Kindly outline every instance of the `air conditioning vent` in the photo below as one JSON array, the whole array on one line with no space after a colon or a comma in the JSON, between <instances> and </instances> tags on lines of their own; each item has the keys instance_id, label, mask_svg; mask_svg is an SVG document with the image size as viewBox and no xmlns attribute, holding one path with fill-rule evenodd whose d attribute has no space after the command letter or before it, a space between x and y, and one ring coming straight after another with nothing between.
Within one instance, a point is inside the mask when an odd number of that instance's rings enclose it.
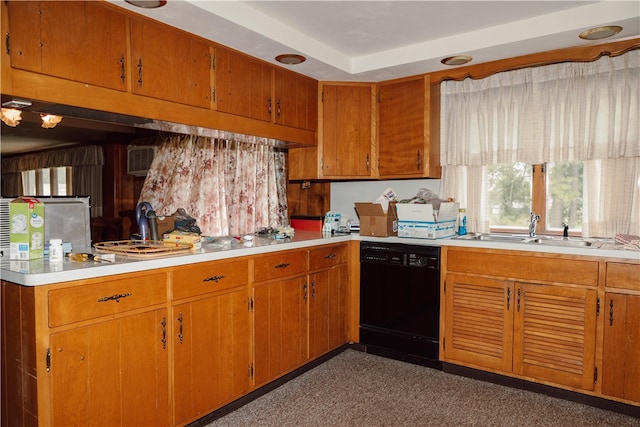
<instances>
[{"instance_id":1,"label":"air conditioning vent","mask_svg":"<svg viewBox=\"0 0 640 427\"><path fill-rule=\"evenodd\" d=\"M157 147L153 146L129 146L128 150L127 173L136 176L146 176L156 152Z\"/></svg>"},{"instance_id":2,"label":"air conditioning vent","mask_svg":"<svg viewBox=\"0 0 640 427\"><path fill-rule=\"evenodd\" d=\"M8 260L10 244L10 223L9 204L12 199L4 198L0 198L0 251L2 251L4 256L6 255Z\"/></svg>"}]
</instances>

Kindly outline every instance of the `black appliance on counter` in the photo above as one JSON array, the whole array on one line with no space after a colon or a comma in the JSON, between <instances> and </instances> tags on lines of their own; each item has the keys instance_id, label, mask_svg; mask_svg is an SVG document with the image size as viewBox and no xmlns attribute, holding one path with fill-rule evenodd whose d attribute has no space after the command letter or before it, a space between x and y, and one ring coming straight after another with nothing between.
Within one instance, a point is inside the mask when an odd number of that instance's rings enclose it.
<instances>
[{"instance_id":1,"label":"black appliance on counter","mask_svg":"<svg viewBox=\"0 0 640 427\"><path fill-rule=\"evenodd\" d=\"M426 246L390 243L361 242L360 258L361 266L360 303L360 343L365 345L368 352L439 369L443 367L439 359L440 246Z\"/></svg>"}]
</instances>

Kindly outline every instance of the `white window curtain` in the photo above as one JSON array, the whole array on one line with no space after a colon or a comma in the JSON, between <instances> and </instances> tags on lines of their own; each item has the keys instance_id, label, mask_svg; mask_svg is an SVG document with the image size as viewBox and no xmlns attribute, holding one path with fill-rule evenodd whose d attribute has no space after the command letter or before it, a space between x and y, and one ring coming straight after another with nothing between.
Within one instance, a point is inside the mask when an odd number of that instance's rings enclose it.
<instances>
[{"instance_id":1,"label":"white window curtain","mask_svg":"<svg viewBox=\"0 0 640 427\"><path fill-rule=\"evenodd\" d=\"M189 215L195 218L203 234L211 236L242 235L262 228L288 224L286 193L285 153L267 145L188 135L178 135L169 138L159 147L142 188L139 201L148 201L159 215L171 215L179 208L184 208Z\"/></svg>"},{"instance_id":2,"label":"white window curtain","mask_svg":"<svg viewBox=\"0 0 640 427\"><path fill-rule=\"evenodd\" d=\"M640 49L613 58L605 57L589 63L564 63L500 73L481 80L446 81L442 83L441 160L443 171L440 193L443 197L454 197L466 206L469 230L480 232L489 232L489 217L484 166L520 162L533 164L564 161L584 161L584 192L585 198L583 236L613 237L616 233L640 234Z\"/></svg>"}]
</instances>

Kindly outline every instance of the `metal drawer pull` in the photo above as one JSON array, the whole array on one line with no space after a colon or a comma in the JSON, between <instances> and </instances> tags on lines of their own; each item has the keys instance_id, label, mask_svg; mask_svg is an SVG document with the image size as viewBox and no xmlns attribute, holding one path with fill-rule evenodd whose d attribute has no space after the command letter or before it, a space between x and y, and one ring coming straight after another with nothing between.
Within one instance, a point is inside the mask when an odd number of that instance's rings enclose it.
<instances>
[{"instance_id":1,"label":"metal drawer pull","mask_svg":"<svg viewBox=\"0 0 640 427\"><path fill-rule=\"evenodd\" d=\"M336 257L336 254L332 253L330 254L325 256L324 258L327 259L332 259Z\"/></svg>"},{"instance_id":2,"label":"metal drawer pull","mask_svg":"<svg viewBox=\"0 0 640 427\"><path fill-rule=\"evenodd\" d=\"M117 302L119 302L121 298L125 298L126 297L131 296L131 293L124 293L120 294L116 294L111 296L104 297L97 300L97 302L106 302L110 300L114 300Z\"/></svg>"},{"instance_id":3,"label":"metal drawer pull","mask_svg":"<svg viewBox=\"0 0 640 427\"><path fill-rule=\"evenodd\" d=\"M167 322L165 317L163 317L161 322L160 323L162 327L162 337L161 341L163 346L163 349L166 349L167 340L166 335L166 328Z\"/></svg>"},{"instance_id":4,"label":"metal drawer pull","mask_svg":"<svg viewBox=\"0 0 640 427\"><path fill-rule=\"evenodd\" d=\"M276 265L275 266L274 268L278 269L281 268L285 268L289 266L291 264L287 263L284 263Z\"/></svg>"},{"instance_id":5,"label":"metal drawer pull","mask_svg":"<svg viewBox=\"0 0 640 427\"><path fill-rule=\"evenodd\" d=\"M179 312L179 315L177 319L179 323L179 334L178 332L179 343L182 344L183 342L184 335L183 334L183 319L182 312Z\"/></svg>"},{"instance_id":6,"label":"metal drawer pull","mask_svg":"<svg viewBox=\"0 0 640 427\"><path fill-rule=\"evenodd\" d=\"M217 283L217 282L226 277L223 275L216 275L218 276L214 276L207 278L203 279L203 282L206 282L213 281Z\"/></svg>"}]
</instances>

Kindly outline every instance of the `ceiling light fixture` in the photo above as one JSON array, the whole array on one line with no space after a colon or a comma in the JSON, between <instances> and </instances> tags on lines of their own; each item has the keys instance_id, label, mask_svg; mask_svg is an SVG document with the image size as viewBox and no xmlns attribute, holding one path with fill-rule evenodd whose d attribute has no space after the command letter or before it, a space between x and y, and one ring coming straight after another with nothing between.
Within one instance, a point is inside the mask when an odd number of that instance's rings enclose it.
<instances>
[{"instance_id":1,"label":"ceiling light fixture","mask_svg":"<svg viewBox=\"0 0 640 427\"><path fill-rule=\"evenodd\" d=\"M145 8L150 9L154 8L158 8L166 5L167 1L165 0L124 0L128 3L137 7Z\"/></svg>"},{"instance_id":2,"label":"ceiling light fixture","mask_svg":"<svg viewBox=\"0 0 640 427\"><path fill-rule=\"evenodd\" d=\"M283 55L279 55L275 58L278 62L289 65L294 65L299 64L307 60L304 56L296 54L281 54Z\"/></svg>"},{"instance_id":3,"label":"ceiling light fixture","mask_svg":"<svg viewBox=\"0 0 640 427\"><path fill-rule=\"evenodd\" d=\"M57 124L61 122L63 117L55 115L49 114L40 114L41 119L42 123L41 127L47 129L54 128Z\"/></svg>"},{"instance_id":4,"label":"ceiling light fixture","mask_svg":"<svg viewBox=\"0 0 640 427\"><path fill-rule=\"evenodd\" d=\"M457 56L453 56L442 59L440 62L445 65L450 66L455 66L462 65L466 64L472 60L472 57L463 55L455 55Z\"/></svg>"},{"instance_id":5,"label":"ceiling light fixture","mask_svg":"<svg viewBox=\"0 0 640 427\"><path fill-rule=\"evenodd\" d=\"M32 104L32 102L28 100L18 99L14 98L10 100L2 103L2 107L20 109L30 107Z\"/></svg>"},{"instance_id":6,"label":"ceiling light fixture","mask_svg":"<svg viewBox=\"0 0 640 427\"><path fill-rule=\"evenodd\" d=\"M619 26L604 26L590 29L583 32L579 34L579 37L586 40L597 40L607 38L612 36L620 32L623 28Z\"/></svg>"},{"instance_id":7,"label":"ceiling light fixture","mask_svg":"<svg viewBox=\"0 0 640 427\"><path fill-rule=\"evenodd\" d=\"M11 108L1 108L0 117L2 121L8 126L15 127L19 124L22 119L22 112L19 110Z\"/></svg>"}]
</instances>

